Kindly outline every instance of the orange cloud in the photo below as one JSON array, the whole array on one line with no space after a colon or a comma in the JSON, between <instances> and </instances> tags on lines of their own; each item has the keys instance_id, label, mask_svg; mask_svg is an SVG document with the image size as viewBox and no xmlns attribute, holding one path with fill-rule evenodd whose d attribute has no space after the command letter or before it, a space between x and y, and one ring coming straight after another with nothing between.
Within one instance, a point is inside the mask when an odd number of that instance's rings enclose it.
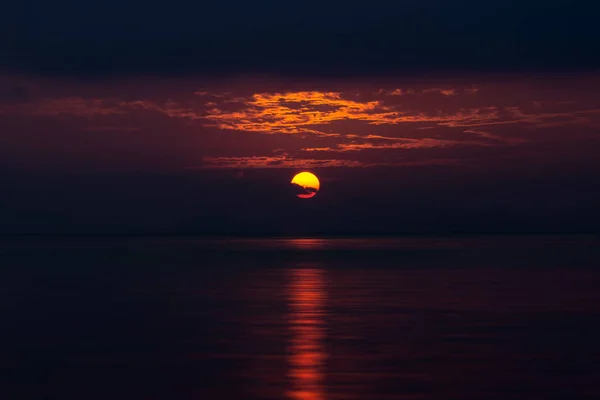
<instances>
[{"instance_id":1,"label":"orange cloud","mask_svg":"<svg viewBox=\"0 0 600 400\"><path fill-rule=\"evenodd\" d=\"M309 126L328 124L342 119L368 120L380 105L379 101L374 101L362 103L356 101L343 99L340 93L332 92L289 92L287 93L259 93L244 101L245 108L239 111L228 112L218 109L209 110L205 118L213 122L220 128L265 133L282 133L286 134L309 133L324 136L336 136L340 134L324 132Z\"/></svg>"},{"instance_id":2,"label":"orange cloud","mask_svg":"<svg viewBox=\"0 0 600 400\"><path fill-rule=\"evenodd\" d=\"M399 89L395 89L390 92L387 94L394 96L399 96L413 93L412 90L405 90Z\"/></svg>"},{"instance_id":3,"label":"orange cloud","mask_svg":"<svg viewBox=\"0 0 600 400\"><path fill-rule=\"evenodd\" d=\"M78 97L42 99L0 107L0 114L51 116L70 115L90 117L128 114L137 111L154 112L173 118L203 121L204 125L234 130L270 134L311 134L324 137L340 137L345 132L340 132L338 125L332 126L337 122L353 121L374 126L389 126L407 124L419 124L418 129L425 129L434 127L469 128L511 124L528 124L534 127L549 127L571 124L593 123L587 117L594 114L600 114L600 109L593 109L554 113L539 111L527 113L518 107L493 107L466 108L448 113L440 110L427 112L407 110L398 105L390 105L380 100L359 100L355 97L349 99L339 92L304 91L280 93L257 93L247 98L231 98L226 94L205 94L213 97L213 101L205 103L208 107L201 108L191 105L187 106L172 100L161 102L147 100L121 101L114 99L89 99ZM455 95L458 90L434 88L424 90L430 92L438 91L447 95ZM370 134L366 139L396 140ZM409 93L402 89L393 89L390 94ZM477 91L477 87L465 90ZM344 134L348 138L354 138L349 134Z\"/></svg>"},{"instance_id":4,"label":"orange cloud","mask_svg":"<svg viewBox=\"0 0 600 400\"><path fill-rule=\"evenodd\" d=\"M317 139L309 144L293 145L298 147L288 149L292 155L294 151L323 155L327 152L340 153L394 149L399 150L445 148L460 146L514 146L529 142L506 129L502 135L497 134L500 127L511 124L532 129L571 124L586 124L593 127L600 110L596 108L551 112L541 102L533 107L530 101L526 106L465 108L448 111L430 109L426 112L406 109L407 101L400 104L386 96L400 96L412 93L410 89L395 89L387 91L380 90L374 98L373 92L361 98L360 93L307 91L275 93L256 93L244 99L228 93L197 92L197 96L210 96L210 98L198 98L197 102L144 100L124 101L113 98L102 99L77 97L33 99L16 104L0 106L0 114L11 114L19 116L54 116L71 115L95 120L80 129L101 131L120 130L136 130L135 126L119 128L112 119L97 122L96 118L118 115L143 115L150 113L176 119L197 121L201 125L224 129L256 133L279 134L306 134L336 139ZM261 168L307 166L359 166L380 165L343 160L300 160L290 156L282 150L270 157L210 158L204 161L214 168L235 168L242 166ZM458 96L464 93L475 93L480 89L473 87L469 89L437 88L424 89L418 93L438 93L445 96ZM436 129L432 131L408 131L394 128L411 124L417 129ZM414 137L419 132L430 137Z\"/></svg>"},{"instance_id":5,"label":"orange cloud","mask_svg":"<svg viewBox=\"0 0 600 400\"><path fill-rule=\"evenodd\" d=\"M340 92L314 92L261 93L255 94L250 98L241 101L245 107L237 111L227 111L217 108L208 111L205 118L221 129L227 129L274 134L278 133L289 134L310 133L321 136L339 136L339 133L326 132L320 127L334 122L352 120L374 125L391 125L405 123L451 123L474 124L496 120L498 116L494 108L462 110L458 113L429 115L425 113L410 113L387 106L378 100L362 102L343 98Z\"/></svg>"},{"instance_id":6,"label":"orange cloud","mask_svg":"<svg viewBox=\"0 0 600 400\"><path fill-rule=\"evenodd\" d=\"M453 96L457 94L456 89L450 88L433 88L429 89L426 89L421 92L424 93L438 93L447 96Z\"/></svg>"},{"instance_id":7,"label":"orange cloud","mask_svg":"<svg viewBox=\"0 0 600 400\"><path fill-rule=\"evenodd\" d=\"M341 121L355 121L377 126L390 125L398 125L406 123L433 124L428 127L464 127L473 128L487 126L523 123L544 127L589 122L583 115L600 113L600 109L595 109L557 113L525 113L518 107L507 107L501 110L497 106L463 109L453 113L444 113L439 111L434 114L421 112L409 112L385 105L379 100L362 102L343 98L340 92L314 92L258 93L249 98L238 98L231 100L223 100L222 103L235 103L243 105L240 110L230 111L219 108L219 103L211 102L207 103L211 108L202 112L170 100L160 105L152 101L142 100L127 102L112 102L104 100L82 100L65 102L54 107L41 107L39 112L56 113L57 110L78 115L99 115L122 114L128 109L154 111L170 117L210 121L206 126L216 126L222 129L227 129L270 134L312 134L323 137L339 137L342 133L327 131L322 126ZM455 95L455 89L448 89L446 95ZM444 89L433 88L425 91L447 91ZM370 135L366 137L376 139L376 135ZM351 133L345 137L352 138ZM423 125L420 129L429 128Z\"/></svg>"}]
</instances>

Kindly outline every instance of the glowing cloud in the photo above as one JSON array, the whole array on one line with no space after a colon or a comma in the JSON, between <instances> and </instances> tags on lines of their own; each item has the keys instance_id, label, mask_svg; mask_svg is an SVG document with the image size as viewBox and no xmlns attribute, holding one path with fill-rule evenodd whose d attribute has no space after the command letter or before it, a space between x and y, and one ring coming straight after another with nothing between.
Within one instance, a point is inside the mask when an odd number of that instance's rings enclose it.
<instances>
[{"instance_id":1,"label":"glowing cloud","mask_svg":"<svg viewBox=\"0 0 600 400\"><path fill-rule=\"evenodd\" d=\"M361 101L344 98L341 92L312 92L258 93L247 99L237 99L244 106L238 111L227 111L216 107L208 111L205 117L219 128L273 134L277 133L288 134L310 133L321 136L337 136L341 134L324 131L322 126L339 121L359 121L372 125L393 125L405 123L468 124L488 123L498 119L497 111L493 108L462 110L456 113L431 115L424 113L407 112L384 104L382 100ZM394 95L400 94L393 90Z\"/></svg>"}]
</instances>

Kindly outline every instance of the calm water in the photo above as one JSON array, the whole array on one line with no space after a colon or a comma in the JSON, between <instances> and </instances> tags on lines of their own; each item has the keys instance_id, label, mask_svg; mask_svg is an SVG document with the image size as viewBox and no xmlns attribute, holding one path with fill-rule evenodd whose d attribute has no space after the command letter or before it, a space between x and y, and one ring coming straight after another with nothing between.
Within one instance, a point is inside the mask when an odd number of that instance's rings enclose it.
<instances>
[{"instance_id":1,"label":"calm water","mask_svg":"<svg viewBox=\"0 0 600 400\"><path fill-rule=\"evenodd\" d=\"M210 240L189 238L115 239L0 239L0 399L128 399L210 399L223 400L286 399L309 400L342 399L600 399L600 240L587 237L490 237L482 238L315 239Z\"/></svg>"}]
</instances>

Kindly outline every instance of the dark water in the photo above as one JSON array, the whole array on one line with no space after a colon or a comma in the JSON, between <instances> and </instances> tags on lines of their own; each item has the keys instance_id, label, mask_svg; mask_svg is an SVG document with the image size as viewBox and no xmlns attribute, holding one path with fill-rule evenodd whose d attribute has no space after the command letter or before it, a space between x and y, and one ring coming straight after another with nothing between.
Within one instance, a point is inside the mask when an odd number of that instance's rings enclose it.
<instances>
[{"instance_id":1,"label":"dark water","mask_svg":"<svg viewBox=\"0 0 600 400\"><path fill-rule=\"evenodd\" d=\"M600 240L588 237L463 238L218 240L165 238L139 239L0 239L0 399L144 399L291 399L314 400L337 399L599 399L600 389Z\"/></svg>"}]
</instances>

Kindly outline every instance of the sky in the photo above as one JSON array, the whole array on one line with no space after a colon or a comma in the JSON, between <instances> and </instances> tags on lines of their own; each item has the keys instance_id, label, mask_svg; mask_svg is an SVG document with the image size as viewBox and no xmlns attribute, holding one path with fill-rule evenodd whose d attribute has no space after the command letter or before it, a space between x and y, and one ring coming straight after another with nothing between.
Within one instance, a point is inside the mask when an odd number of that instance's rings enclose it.
<instances>
[{"instance_id":1,"label":"sky","mask_svg":"<svg viewBox=\"0 0 600 400\"><path fill-rule=\"evenodd\" d=\"M172 1L168 7L133 2L105 2L97 4L64 1L12 4L2 18L0 70L0 233L83 234L158 234L162 233L247 234L505 233L597 232L600 221L600 96L600 32L594 20L594 7L559 1L494 2L409 0L361 2L219 2L191 5ZM321 190L313 199L296 199L288 184L295 173L307 170L321 178Z\"/></svg>"}]
</instances>

